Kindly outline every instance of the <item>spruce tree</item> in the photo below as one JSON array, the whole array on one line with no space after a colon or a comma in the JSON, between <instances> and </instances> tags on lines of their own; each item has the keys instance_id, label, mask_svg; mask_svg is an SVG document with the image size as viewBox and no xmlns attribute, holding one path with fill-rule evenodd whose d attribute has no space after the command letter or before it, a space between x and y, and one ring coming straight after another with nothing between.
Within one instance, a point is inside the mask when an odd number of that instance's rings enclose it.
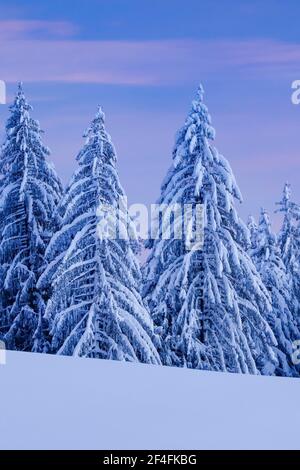
<instances>
[{"instance_id":1,"label":"spruce tree","mask_svg":"<svg viewBox=\"0 0 300 470\"><path fill-rule=\"evenodd\" d=\"M300 218L300 206L291 200L291 186L287 182L284 187L283 194L281 201L277 203L278 207L277 211L283 214L283 223L278 236L278 244L281 254L281 256L287 272L291 289L293 293L294 299L293 312L296 315L300 324L299 306L300 292L300 228L299 224Z\"/></svg>"},{"instance_id":2,"label":"spruce tree","mask_svg":"<svg viewBox=\"0 0 300 470\"><path fill-rule=\"evenodd\" d=\"M157 341L154 335L152 321L139 293L140 283L140 269L134 250L136 244L133 225L124 206L120 202L126 197L120 184L116 168L116 153L110 137L105 129L104 114L100 108L85 135L87 141L76 158L79 166L70 183L60 206L62 217L60 230L54 235L46 252L46 260L48 266L40 280L41 288L52 284L52 295L47 307L46 317L51 322L52 351L59 354L143 362L148 363L160 363L159 355L153 342ZM107 216L118 221L118 232L115 237L109 235L101 225Z\"/></svg>"},{"instance_id":3,"label":"spruce tree","mask_svg":"<svg viewBox=\"0 0 300 470\"><path fill-rule=\"evenodd\" d=\"M258 227L252 217L249 221L249 227L251 235L251 246L249 253L257 268L265 285L270 293L272 304L272 310L267 315L268 322L272 328L278 344L275 349L278 360L278 364L276 368L276 375L283 376L299 376L299 371L293 363L292 359L293 349L292 345L294 341L300 338L300 334L296 320L293 315L294 296L290 284L285 266L281 258L281 254L275 236L272 232L269 217L266 211L262 209Z\"/></svg>"},{"instance_id":4,"label":"spruce tree","mask_svg":"<svg viewBox=\"0 0 300 470\"><path fill-rule=\"evenodd\" d=\"M53 167L47 160L50 151L42 144L39 122L30 117L31 106L27 103L21 84L13 104L10 108L11 115L6 126L6 140L1 149L0 164L1 184L0 207L0 264L1 268L0 285L1 292L0 311L0 334L5 343L7 348L25 351L47 351L47 338L46 325L43 319L45 308L45 302L42 293L37 287L37 282L42 270L44 253L48 243L57 225L56 208L62 193L62 187Z\"/></svg>"},{"instance_id":5,"label":"spruce tree","mask_svg":"<svg viewBox=\"0 0 300 470\"><path fill-rule=\"evenodd\" d=\"M203 245L190 243L200 238L193 229L197 224L195 215L191 216L188 223L184 224L183 237L173 236L175 227L183 223L180 211L173 215L171 235L168 240L164 233L164 217L157 222L157 233L152 235L146 246L152 250L144 271L144 295L152 313L156 328L162 338L160 352L164 364L194 368L233 372L273 374L277 363L274 347L276 341L273 332L261 313L271 310L270 297L246 251L248 240L248 231L238 216L234 204L234 200L241 201L241 196L231 169L227 161L212 144L215 134L207 108L203 102L203 89L201 85L183 128L177 133L172 165L163 183L159 203L167 206L177 204L181 208L192 207L192 213L197 215L197 206L202 207L204 223Z\"/></svg>"}]
</instances>

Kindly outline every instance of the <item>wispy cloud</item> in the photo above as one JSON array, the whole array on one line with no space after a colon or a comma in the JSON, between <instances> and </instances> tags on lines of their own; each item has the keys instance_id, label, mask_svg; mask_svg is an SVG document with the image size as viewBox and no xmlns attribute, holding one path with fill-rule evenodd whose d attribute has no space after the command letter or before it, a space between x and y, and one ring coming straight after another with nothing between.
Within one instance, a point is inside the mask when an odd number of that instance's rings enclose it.
<instances>
[{"instance_id":1,"label":"wispy cloud","mask_svg":"<svg viewBox=\"0 0 300 470\"><path fill-rule=\"evenodd\" d=\"M47 38L49 37L58 39L65 38L72 36L77 32L77 28L74 24L64 21L51 21L29 20L0 20L0 41L13 41L17 40L20 41L34 38L36 39Z\"/></svg>"},{"instance_id":2,"label":"wispy cloud","mask_svg":"<svg viewBox=\"0 0 300 470\"><path fill-rule=\"evenodd\" d=\"M61 22L4 22L4 28L0 27L0 77L9 81L23 80L30 82L48 81L72 83L92 83L146 85L160 85L190 82L201 76L208 77L218 73L243 75L250 74L257 78L295 76L299 69L300 55L300 44L290 44L265 40L243 41L172 40L154 41L101 41L17 39L18 35L29 35L42 29L54 34L67 35L72 33L72 25Z\"/></svg>"}]
</instances>

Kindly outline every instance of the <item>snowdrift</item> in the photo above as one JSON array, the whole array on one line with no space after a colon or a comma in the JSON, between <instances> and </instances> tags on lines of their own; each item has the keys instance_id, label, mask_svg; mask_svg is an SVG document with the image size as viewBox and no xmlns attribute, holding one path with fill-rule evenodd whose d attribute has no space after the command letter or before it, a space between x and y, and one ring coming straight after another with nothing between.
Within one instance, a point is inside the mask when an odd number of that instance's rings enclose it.
<instances>
[{"instance_id":1,"label":"snowdrift","mask_svg":"<svg viewBox=\"0 0 300 470\"><path fill-rule=\"evenodd\" d=\"M52 356L15 352L6 352L6 365L0 365L1 401L0 424L0 449L231 449L267 448L272 449L299 449L300 395L300 380L295 379L260 377L188 370L111 361Z\"/></svg>"}]
</instances>

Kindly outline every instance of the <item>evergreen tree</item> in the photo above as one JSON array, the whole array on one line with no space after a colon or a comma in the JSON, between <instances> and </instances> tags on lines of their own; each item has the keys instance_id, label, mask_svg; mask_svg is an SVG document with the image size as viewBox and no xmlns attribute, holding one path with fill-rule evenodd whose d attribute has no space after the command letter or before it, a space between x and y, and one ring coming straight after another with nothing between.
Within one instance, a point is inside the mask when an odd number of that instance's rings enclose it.
<instances>
[{"instance_id":1,"label":"evergreen tree","mask_svg":"<svg viewBox=\"0 0 300 470\"><path fill-rule=\"evenodd\" d=\"M270 297L245 249L248 242L248 231L239 218L234 206L234 199L241 200L241 196L228 162L211 144L215 134L208 111L203 102L203 89L200 85L197 97L182 129L178 132L173 157L173 163L163 183L158 204L171 205L177 204L180 208L191 207L193 214L184 226L183 237L173 236L175 228L182 224L182 215L179 211L173 215L171 235L167 241L164 232L165 216L156 221L157 231L146 244L152 250L144 271L144 293L155 322L156 327L162 338L160 353L164 364L221 371L273 374L278 360L273 349L276 342L273 332L261 313L270 310ZM199 232L195 234L197 208L202 204L204 223L203 246L193 243L199 239Z\"/></svg>"},{"instance_id":2,"label":"evergreen tree","mask_svg":"<svg viewBox=\"0 0 300 470\"><path fill-rule=\"evenodd\" d=\"M292 361L293 348L292 347L293 341L300 338L300 334L293 313L294 298L287 274L275 236L272 232L269 217L266 211L262 209L258 228L253 218L249 219L249 227L251 235L251 246L249 253L257 268L265 285L270 293L272 302L272 311L268 313L267 319L275 335L277 341L276 352L278 360L278 365L276 369L276 375L285 376L298 376L300 372L296 368Z\"/></svg>"},{"instance_id":3,"label":"evergreen tree","mask_svg":"<svg viewBox=\"0 0 300 470\"><path fill-rule=\"evenodd\" d=\"M299 225L300 217L300 206L291 200L291 186L287 182L284 187L282 200L277 204L279 207L277 211L283 214L283 224L278 236L278 243L282 259L287 271L290 287L293 292L294 302L293 309L294 315L297 315L298 323L300 322L299 308L300 290L300 229Z\"/></svg>"},{"instance_id":4,"label":"evergreen tree","mask_svg":"<svg viewBox=\"0 0 300 470\"><path fill-rule=\"evenodd\" d=\"M45 351L47 347L47 339L44 334L46 327L43 317L45 309L45 304L41 292L37 287L37 281L41 273L45 249L53 233L57 222L55 214L57 205L62 193L61 184L53 168L46 160L49 155L49 150L42 144L39 123L30 117L31 106L26 102L21 83L14 102L10 109L11 114L6 127L6 140L1 150L0 166L1 182L0 209L0 264L1 268L0 285L1 292L0 303L0 335L5 342L7 348L25 351Z\"/></svg>"},{"instance_id":5,"label":"evergreen tree","mask_svg":"<svg viewBox=\"0 0 300 470\"><path fill-rule=\"evenodd\" d=\"M152 322L139 293L140 271L134 251L135 242L133 225L128 216L126 206L121 204L125 196L116 171L116 156L114 147L104 125L104 114L100 108L85 135L87 141L77 157L79 166L68 187L60 208L62 219L61 229L54 235L46 252L46 260L48 266L40 280L41 287L52 284L53 293L47 307L46 316L52 326L52 351L59 354L143 362L148 363L160 363L160 359L152 340L157 341L154 335ZM118 231L115 237L111 236L111 228L118 217ZM105 223L109 229L105 234Z\"/></svg>"}]
</instances>

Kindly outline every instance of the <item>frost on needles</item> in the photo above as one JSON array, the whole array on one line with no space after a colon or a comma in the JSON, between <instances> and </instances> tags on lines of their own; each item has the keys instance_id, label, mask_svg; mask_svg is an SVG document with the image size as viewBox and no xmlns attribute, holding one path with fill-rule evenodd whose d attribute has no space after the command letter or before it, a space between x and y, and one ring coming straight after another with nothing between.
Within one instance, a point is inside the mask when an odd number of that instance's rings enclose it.
<instances>
[{"instance_id":1,"label":"frost on needles","mask_svg":"<svg viewBox=\"0 0 300 470\"><path fill-rule=\"evenodd\" d=\"M46 252L46 261L48 265L40 281L41 288L52 284L52 294L47 306L46 316L51 325L52 343L52 351L59 354L131 361L159 364L160 358L153 342L158 341L154 335L152 321L139 292L141 275L138 262L134 252L135 241L132 233L118 238L101 237L101 233L98 229L100 221L99 205L117 208L121 197L125 196L116 171L116 155L114 147L104 125L104 114L100 108L85 135L86 142L76 159L79 165L72 178L59 209L62 217L60 230L53 236ZM120 230L131 230L130 220L124 211Z\"/></svg>"},{"instance_id":2,"label":"frost on needles","mask_svg":"<svg viewBox=\"0 0 300 470\"><path fill-rule=\"evenodd\" d=\"M291 200L291 186L287 182L284 187L281 201L277 203L278 208L277 211L283 214L283 223L278 236L278 243L282 259L286 269L290 288L293 294L293 302L292 311L298 318L300 323L299 309L300 289L300 219L300 206Z\"/></svg>"},{"instance_id":3,"label":"frost on needles","mask_svg":"<svg viewBox=\"0 0 300 470\"><path fill-rule=\"evenodd\" d=\"M158 204L202 204L204 213L204 244L202 250L188 250L184 240L173 238L165 240L160 237L148 240L147 247L152 250L144 271L144 292L156 326L156 330L162 337L160 352L163 364L220 371L273 374L278 361L275 350L276 340L266 318L266 312L271 311L271 298L246 250L249 233L237 214L234 202L242 199L231 169L227 161L212 144L215 134L207 108L203 102L203 89L201 85L184 125L177 135L172 165L163 183ZM176 224L176 215L172 223Z\"/></svg>"},{"instance_id":4,"label":"frost on needles","mask_svg":"<svg viewBox=\"0 0 300 470\"><path fill-rule=\"evenodd\" d=\"M39 123L30 117L31 106L26 102L21 83L14 102L10 109L11 114L6 127L6 140L1 149L0 166L1 179L0 218L0 288L1 292L0 309L0 338L4 340L7 348L25 351L31 351L48 352L47 324L43 318L45 310L45 301L41 292L37 287L38 278L42 271L44 262L44 252L49 240L57 227L56 207L62 193L62 187L53 167L46 161L50 151L42 144Z\"/></svg>"},{"instance_id":5,"label":"frost on needles","mask_svg":"<svg viewBox=\"0 0 300 470\"><path fill-rule=\"evenodd\" d=\"M280 247L278 245L276 236L272 233L270 220L266 211L262 209L261 212L258 227L253 217L250 217L248 225L251 236L251 245L249 253L257 268L266 287L271 295L272 307L271 311L266 312L268 321L275 335L277 342L275 349L278 362L275 373L280 376L299 376L299 369L292 361L293 350L292 345L294 341L300 339L300 332L296 321L297 310L296 299L288 273L281 257Z\"/></svg>"},{"instance_id":6,"label":"frost on needles","mask_svg":"<svg viewBox=\"0 0 300 470\"><path fill-rule=\"evenodd\" d=\"M151 235L145 246L151 251L144 267L142 280L137 255L139 244L134 225L128 214L125 194L120 184L116 166L116 153L109 134L105 130L104 115L100 107L85 135L86 141L77 158L78 167L64 193L53 167L48 162L49 151L42 143L40 125L30 117L30 109L20 84L7 124L5 141L1 149L0 166L0 338L8 349L159 364L219 371L285 376L299 376L299 366L294 363L293 344L300 338L299 315L300 283L300 207L291 200L290 186L286 184L277 210L283 215L283 224L277 237L272 232L268 214L262 210L258 226L251 217L247 228L238 215L234 204L241 202L241 195L228 162L213 145L215 134L208 111L203 101L204 89L200 87L184 125L177 134L172 165L163 182L158 207L167 209L161 213L160 208L151 224ZM199 206L203 224L199 226Z\"/></svg>"}]
</instances>

